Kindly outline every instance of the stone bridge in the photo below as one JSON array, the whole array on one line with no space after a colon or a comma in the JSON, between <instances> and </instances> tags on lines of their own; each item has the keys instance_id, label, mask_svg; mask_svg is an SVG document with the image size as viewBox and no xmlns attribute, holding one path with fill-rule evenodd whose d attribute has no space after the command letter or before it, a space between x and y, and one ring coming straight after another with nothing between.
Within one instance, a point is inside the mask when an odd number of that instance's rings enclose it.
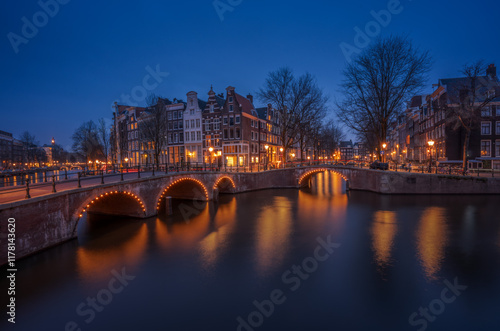
<instances>
[{"instance_id":1,"label":"stone bridge","mask_svg":"<svg viewBox=\"0 0 500 331\"><path fill-rule=\"evenodd\" d=\"M6 225L8 218L16 219L16 257L19 258L60 243L75 238L78 223L85 213L93 213L128 216L143 218L153 216L165 211L165 199L168 195L173 198L208 201L217 199L220 193L234 193L273 188L297 188L308 185L310 177L315 173L329 171L341 176L346 182L347 187L351 189L371 191L390 194L423 194L436 193L440 194L465 193L500 193L500 180L491 178L482 178L460 177L381 171L347 167L318 166L274 170L256 173L212 172L182 173L162 175L58 192L34 198L0 205L0 220L2 225L0 235L2 242L7 238ZM2 245L0 265L5 264L7 260L6 245Z\"/></svg>"}]
</instances>

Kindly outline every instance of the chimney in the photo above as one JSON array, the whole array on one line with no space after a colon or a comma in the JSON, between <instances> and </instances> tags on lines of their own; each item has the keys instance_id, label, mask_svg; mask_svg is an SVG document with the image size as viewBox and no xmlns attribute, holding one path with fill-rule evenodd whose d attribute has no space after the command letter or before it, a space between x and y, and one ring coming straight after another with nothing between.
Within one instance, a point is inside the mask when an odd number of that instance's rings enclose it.
<instances>
[{"instance_id":1,"label":"chimney","mask_svg":"<svg viewBox=\"0 0 500 331\"><path fill-rule=\"evenodd\" d=\"M248 94L247 96L247 100L248 98L253 105L253 96L250 94Z\"/></svg>"},{"instance_id":2,"label":"chimney","mask_svg":"<svg viewBox=\"0 0 500 331\"><path fill-rule=\"evenodd\" d=\"M486 75L490 77L491 80L496 80L497 76L497 74L495 64L490 64L487 69L486 71Z\"/></svg>"}]
</instances>

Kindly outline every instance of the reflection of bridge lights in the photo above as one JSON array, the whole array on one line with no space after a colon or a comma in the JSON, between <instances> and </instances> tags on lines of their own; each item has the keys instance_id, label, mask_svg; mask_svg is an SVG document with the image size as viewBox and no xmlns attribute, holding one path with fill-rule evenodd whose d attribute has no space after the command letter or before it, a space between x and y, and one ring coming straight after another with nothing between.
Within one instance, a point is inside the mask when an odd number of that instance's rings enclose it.
<instances>
[{"instance_id":1,"label":"reflection of bridge lights","mask_svg":"<svg viewBox=\"0 0 500 331\"><path fill-rule=\"evenodd\" d=\"M100 197L104 197L106 195L111 195L120 193L129 195L130 196L134 198L140 205L144 213L146 210L144 204L140 198L136 195L130 192L124 191L109 191L111 192L107 192L104 194L100 194L100 196L97 196L84 207L81 214L79 214L79 218L81 218L85 212L89 210L90 205L95 203L95 201L99 200Z\"/></svg>"},{"instance_id":2,"label":"reflection of bridge lights","mask_svg":"<svg viewBox=\"0 0 500 331\"><path fill-rule=\"evenodd\" d=\"M179 179L178 179L173 182L167 186L167 187L162 193L157 203L157 210L159 210L159 205L160 207L161 200L169 189L176 184L186 180L191 181L193 181L199 184L202 188L204 192L206 198L208 201L208 192L203 183L199 180L192 178L188 177L184 177Z\"/></svg>"}]
</instances>

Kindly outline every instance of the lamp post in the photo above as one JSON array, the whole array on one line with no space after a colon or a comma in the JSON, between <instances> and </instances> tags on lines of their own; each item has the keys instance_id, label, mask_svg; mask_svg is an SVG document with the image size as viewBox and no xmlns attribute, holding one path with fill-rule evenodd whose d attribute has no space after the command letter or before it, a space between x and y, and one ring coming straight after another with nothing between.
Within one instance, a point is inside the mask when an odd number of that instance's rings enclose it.
<instances>
[{"instance_id":1,"label":"lamp post","mask_svg":"<svg viewBox=\"0 0 500 331\"><path fill-rule=\"evenodd\" d=\"M266 144L264 147L265 147L266 153L266 170L267 170L269 162L269 145Z\"/></svg>"},{"instance_id":2,"label":"lamp post","mask_svg":"<svg viewBox=\"0 0 500 331\"><path fill-rule=\"evenodd\" d=\"M212 148L214 147L209 147L209 156L210 170L212 170L212 153L214 149Z\"/></svg>"},{"instance_id":3,"label":"lamp post","mask_svg":"<svg viewBox=\"0 0 500 331\"><path fill-rule=\"evenodd\" d=\"M431 173L432 161L432 148L434 144L434 141L433 140L429 140L428 142L429 148L429 152L430 156L429 161L429 173Z\"/></svg>"},{"instance_id":4,"label":"lamp post","mask_svg":"<svg viewBox=\"0 0 500 331\"><path fill-rule=\"evenodd\" d=\"M396 147L397 147L396 154L396 170L397 172L397 168L399 161L400 157L399 148L399 144L397 144Z\"/></svg>"},{"instance_id":5,"label":"lamp post","mask_svg":"<svg viewBox=\"0 0 500 331\"><path fill-rule=\"evenodd\" d=\"M282 159L284 159L283 155L283 151L284 151L283 147L280 147L280 153L281 153L280 155L281 161L283 165L284 168L284 164L286 162Z\"/></svg>"},{"instance_id":6,"label":"lamp post","mask_svg":"<svg viewBox=\"0 0 500 331\"><path fill-rule=\"evenodd\" d=\"M385 143L382 144L382 150L383 148L382 153L382 162L385 162L385 150L387 146L387 144Z\"/></svg>"}]
</instances>

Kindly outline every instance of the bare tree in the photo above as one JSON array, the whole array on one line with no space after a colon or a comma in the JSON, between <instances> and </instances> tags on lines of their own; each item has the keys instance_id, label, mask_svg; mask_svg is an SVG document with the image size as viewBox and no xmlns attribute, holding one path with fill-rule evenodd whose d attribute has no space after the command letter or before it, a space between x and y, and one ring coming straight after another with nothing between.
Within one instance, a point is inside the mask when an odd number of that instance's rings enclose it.
<instances>
[{"instance_id":1,"label":"bare tree","mask_svg":"<svg viewBox=\"0 0 500 331\"><path fill-rule=\"evenodd\" d=\"M353 130L355 134L361 134L374 137L380 155L380 145L385 141L389 124L396 119L404 107L404 103L421 89L427 79L427 74L431 67L431 59L428 52L419 50L413 47L412 42L406 38L396 36L392 36L386 39L379 39L356 58L343 72L344 78L341 88L345 100L337 103L337 115L347 128Z\"/></svg>"},{"instance_id":2,"label":"bare tree","mask_svg":"<svg viewBox=\"0 0 500 331\"><path fill-rule=\"evenodd\" d=\"M101 118L98 122L97 129L97 133L99 140L99 144L102 148L102 153L104 157L106 163L106 165L108 161L108 157L110 149L110 129L103 118Z\"/></svg>"},{"instance_id":3,"label":"bare tree","mask_svg":"<svg viewBox=\"0 0 500 331\"><path fill-rule=\"evenodd\" d=\"M87 161L92 161L98 159L103 158L103 149L100 143L98 133L98 129L96 125L93 121L89 121L82 124L75 132L72 137L73 141L72 147L73 151L85 157Z\"/></svg>"},{"instance_id":4,"label":"bare tree","mask_svg":"<svg viewBox=\"0 0 500 331\"><path fill-rule=\"evenodd\" d=\"M315 79L311 74L307 73L297 78L293 74L292 70L288 67L284 67L269 73L264 87L259 90L258 97L264 102L272 104L278 113L279 123L279 135L284 151L284 155L287 155L287 150L291 148L300 138L304 136L305 124L314 122L324 117L326 112L326 104L327 100L322 91L317 85Z\"/></svg>"},{"instance_id":5,"label":"bare tree","mask_svg":"<svg viewBox=\"0 0 500 331\"><path fill-rule=\"evenodd\" d=\"M30 163L34 162L37 158L37 151L39 143L37 141L35 136L31 134L27 131L26 131L21 134L20 139L21 142L23 146L23 158L26 162Z\"/></svg>"},{"instance_id":6,"label":"bare tree","mask_svg":"<svg viewBox=\"0 0 500 331\"><path fill-rule=\"evenodd\" d=\"M165 108L165 103L164 99L153 94L148 96L147 101L148 106L145 112L142 113L139 119L139 130L141 138L145 143L151 143L155 162L158 168L160 164L159 156L164 147L167 143L167 114Z\"/></svg>"},{"instance_id":7,"label":"bare tree","mask_svg":"<svg viewBox=\"0 0 500 331\"><path fill-rule=\"evenodd\" d=\"M481 59L471 64L466 64L460 72L465 75L464 83L459 85L457 89L450 89L448 98L450 106L447 101L444 106L451 114L447 119L452 123L455 130L463 129L464 133L463 150L463 171L467 171L467 154L472 130L477 127L480 121L481 114L495 98L500 97L500 85L498 79L491 79L481 75L485 71L486 67Z\"/></svg>"},{"instance_id":8,"label":"bare tree","mask_svg":"<svg viewBox=\"0 0 500 331\"><path fill-rule=\"evenodd\" d=\"M341 141L345 139L345 134L340 126L331 120L322 125L321 129L319 133L319 143L320 149L326 151L328 154L335 153L339 147Z\"/></svg>"}]
</instances>

